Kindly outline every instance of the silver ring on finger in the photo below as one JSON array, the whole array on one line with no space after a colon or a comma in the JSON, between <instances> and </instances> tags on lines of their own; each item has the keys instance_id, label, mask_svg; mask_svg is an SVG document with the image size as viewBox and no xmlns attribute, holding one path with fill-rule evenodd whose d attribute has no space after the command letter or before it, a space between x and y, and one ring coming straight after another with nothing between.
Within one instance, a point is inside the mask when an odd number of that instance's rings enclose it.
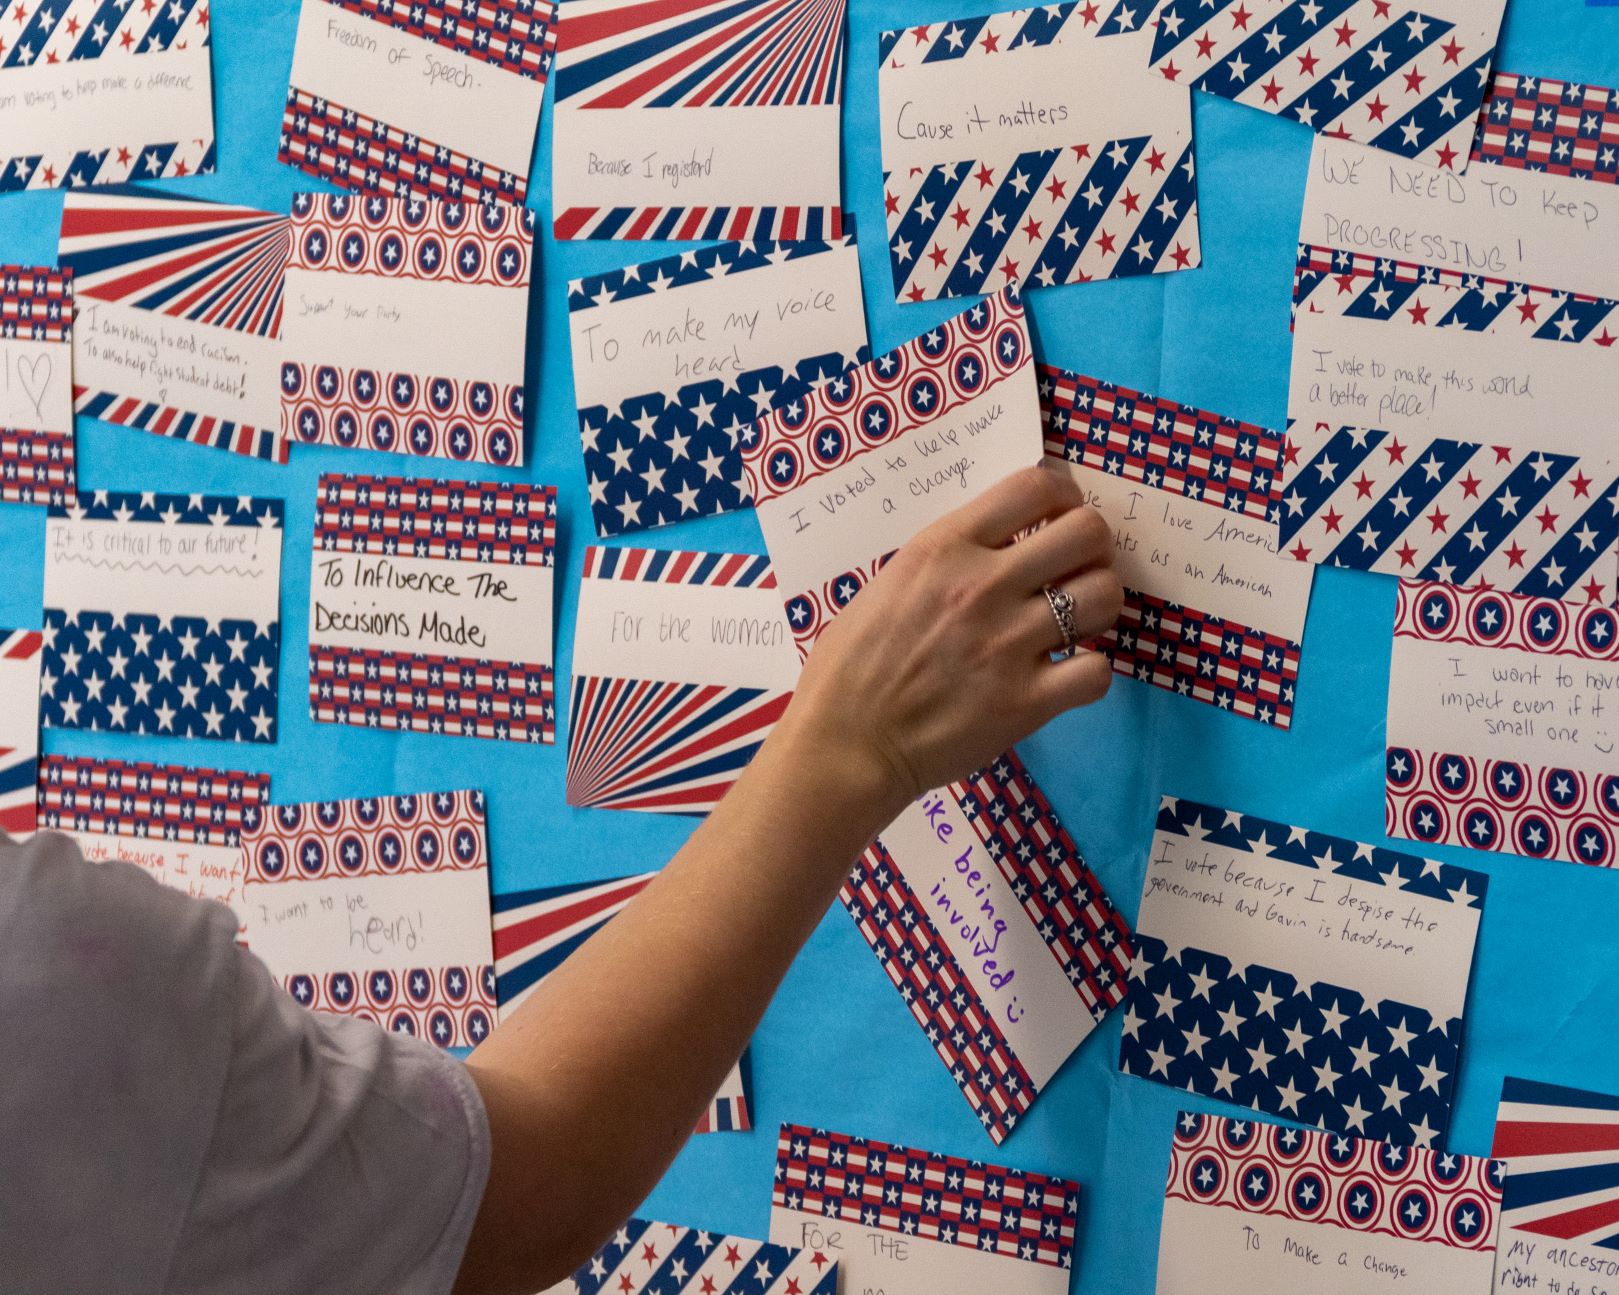
<instances>
[{"instance_id":1,"label":"silver ring on finger","mask_svg":"<svg viewBox=\"0 0 1619 1295\"><path fill-rule=\"evenodd\" d=\"M1044 585L1043 592L1047 600L1061 636L1063 652L1072 652L1079 646L1080 638L1074 616L1075 603L1072 595L1065 591Z\"/></svg>"}]
</instances>

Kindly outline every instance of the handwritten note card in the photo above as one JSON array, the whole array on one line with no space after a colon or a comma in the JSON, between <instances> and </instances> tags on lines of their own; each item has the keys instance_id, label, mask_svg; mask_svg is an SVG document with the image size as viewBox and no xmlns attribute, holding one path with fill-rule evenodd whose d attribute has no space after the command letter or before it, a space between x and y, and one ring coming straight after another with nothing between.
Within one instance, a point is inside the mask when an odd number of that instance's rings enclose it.
<instances>
[{"instance_id":1,"label":"handwritten note card","mask_svg":"<svg viewBox=\"0 0 1619 1295\"><path fill-rule=\"evenodd\" d=\"M844 232L840 201L840 113L847 0L743 0L727 5L683 5L677 9L611 0L563 0L556 80L553 156L554 232L557 239L836 239Z\"/></svg>"},{"instance_id":2,"label":"handwritten note card","mask_svg":"<svg viewBox=\"0 0 1619 1295\"><path fill-rule=\"evenodd\" d=\"M50 508L46 531L41 719L44 726L268 743L275 742L279 667L279 577L283 503L275 499L97 491L68 508Z\"/></svg>"},{"instance_id":3,"label":"handwritten note card","mask_svg":"<svg viewBox=\"0 0 1619 1295\"><path fill-rule=\"evenodd\" d=\"M534 742L555 740L552 630L556 495L553 487L326 474L320 481L312 554L309 650L310 715L317 721Z\"/></svg>"},{"instance_id":4,"label":"handwritten note card","mask_svg":"<svg viewBox=\"0 0 1619 1295\"><path fill-rule=\"evenodd\" d=\"M1283 547L1294 558L1466 585L1485 583L1527 595L1614 601L1619 507L1607 420L1619 398L1619 186L1479 161L1462 176L1320 137L1312 154L1296 275L1288 457L1280 524Z\"/></svg>"},{"instance_id":5,"label":"handwritten note card","mask_svg":"<svg viewBox=\"0 0 1619 1295\"><path fill-rule=\"evenodd\" d=\"M599 535L606 536L731 510L749 503L740 455L755 437L754 422L773 408L798 406L815 387L868 357L857 248L851 236L824 241L731 243L693 251L571 282L568 300L574 383L592 512Z\"/></svg>"},{"instance_id":6,"label":"handwritten note card","mask_svg":"<svg viewBox=\"0 0 1619 1295\"><path fill-rule=\"evenodd\" d=\"M1164 797L1145 878L1121 1049L1124 1072L1330 1130L1420 1147L1434 1146L1449 1125L1459 1055L1463 1010L1487 878L1475 872L1256 817Z\"/></svg>"},{"instance_id":7,"label":"handwritten note card","mask_svg":"<svg viewBox=\"0 0 1619 1295\"><path fill-rule=\"evenodd\" d=\"M301 194L293 200L291 260L286 272L287 307L280 367L282 428L287 440L517 466L523 462L523 392L534 213L525 208L491 200L479 203Z\"/></svg>"},{"instance_id":8,"label":"handwritten note card","mask_svg":"<svg viewBox=\"0 0 1619 1295\"><path fill-rule=\"evenodd\" d=\"M990 1291L1015 1291L1022 1295L1066 1295L1071 1274L1080 1189L1074 1181L786 1123L778 1139L770 1235L779 1244L802 1247L836 1261L845 1274L843 1292L882 1292L886 1295L976 1295Z\"/></svg>"},{"instance_id":9,"label":"handwritten note card","mask_svg":"<svg viewBox=\"0 0 1619 1295\"><path fill-rule=\"evenodd\" d=\"M1176 1124L1159 1246L1157 1295L1293 1295L1377 1295L1389 1291L1467 1292L1488 1290L1501 1204L1502 1165L1479 1158L1245 1120L1182 1112Z\"/></svg>"},{"instance_id":10,"label":"handwritten note card","mask_svg":"<svg viewBox=\"0 0 1619 1295\"><path fill-rule=\"evenodd\" d=\"M1510 1077L1504 1079L1492 1153L1506 1164L1495 1262L1494 1292L1534 1291L1570 1295L1608 1295L1619 1287L1619 1192L1614 1173L1615 1149L1619 1144L1619 1097Z\"/></svg>"},{"instance_id":11,"label":"handwritten note card","mask_svg":"<svg viewBox=\"0 0 1619 1295\"><path fill-rule=\"evenodd\" d=\"M720 1292L753 1295L838 1295L839 1264L821 1252L737 1238L714 1232L632 1218L570 1279L548 1289L543 1295L715 1295Z\"/></svg>"},{"instance_id":12,"label":"handwritten note card","mask_svg":"<svg viewBox=\"0 0 1619 1295\"><path fill-rule=\"evenodd\" d=\"M1124 996L1132 947L1128 928L1018 756L1011 752L968 779L927 794L905 811L857 861L840 895L846 908L992 1139L999 1144L1082 1041Z\"/></svg>"},{"instance_id":13,"label":"handwritten note card","mask_svg":"<svg viewBox=\"0 0 1619 1295\"><path fill-rule=\"evenodd\" d=\"M268 212L143 194L89 195L70 193L64 201L59 258L73 272L78 311L72 340L77 412L108 422L285 463L288 449L279 434L278 349L283 279L289 248L288 218Z\"/></svg>"},{"instance_id":14,"label":"handwritten note card","mask_svg":"<svg viewBox=\"0 0 1619 1295\"><path fill-rule=\"evenodd\" d=\"M0 265L0 502L61 505L73 498L76 480L75 470L71 333L74 310L71 272L19 265Z\"/></svg>"},{"instance_id":15,"label":"handwritten note card","mask_svg":"<svg viewBox=\"0 0 1619 1295\"><path fill-rule=\"evenodd\" d=\"M490 0L470 7L457 0L302 0L280 139L279 160L352 191L390 196L465 200L497 198L520 204L525 197L545 82L555 50L555 0Z\"/></svg>"},{"instance_id":16,"label":"handwritten note card","mask_svg":"<svg viewBox=\"0 0 1619 1295\"><path fill-rule=\"evenodd\" d=\"M7 125L0 139L0 193L29 189L72 188L181 177L215 170L211 72L209 0L171 0L163 4L107 4L100 0L69 0L34 6L19 1L0 10L7 20L8 46L0 46L0 117Z\"/></svg>"},{"instance_id":17,"label":"handwritten note card","mask_svg":"<svg viewBox=\"0 0 1619 1295\"><path fill-rule=\"evenodd\" d=\"M1619 808L1619 709L1619 617L1608 607L1594 603L1577 609L1564 603L1489 590L1460 591L1445 585L1401 581L1389 681L1386 771L1388 832L1406 838L1610 867L1615 865Z\"/></svg>"},{"instance_id":18,"label":"handwritten note card","mask_svg":"<svg viewBox=\"0 0 1619 1295\"><path fill-rule=\"evenodd\" d=\"M1194 268L1201 260L1189 91L1145 71L1139 31L1094 4L1069 2L884 32L879 36L881 140L890 259L896 299L908 301L971 295L1019 282L1032 287Z\"/></svg>"},{"instance_id":19,"label":"handwritten note card","mask_svg":"<svg viewBox=\"0 0 1619 1295\"><path fill-rule=\"evenodd\" d=\"M1284 441L1281 433L1051 367L1039 366L1047 456L1061 461L1114 530L1115 568L1126 587L1125 612L1101 642L1116 672L1282 728L1290 727L1310 586L1310 568L1279 555L1275 519L1281 503L1280 470Z\"/></svg>"},{"instance_id":20,"label":"handwritten note card","mask_svg":"<svg viewBox=\"0 0 1619 1295\"><path fill-rule=\"evenodd\" d=\"M35 630L12 631L0 629L0 831L21 838L35 829L36 784L39 750L40 669L43 635Z\"/></svg>"},{"instance_id":21,"label":"handwritten note card","mask_svg":"<svg viewBox=\"0 0 1619 1295\"><path fill-rule=\"evenodd\" d=\"M755 753L790 701L800 666L768 559L754 555L590 546L586 551L574 641L567 800L575 806L705 814L714 807Z\"/></svg>"},{"instance_id":22,"label":"handwritten note card","mask_svg":"<svg viewBox=\"0 0 1619 1295\"><path fill-rule=\"evenodd\" d=\"M565 884L496 895L493 901L493 939L497 1002L503 1019L533 993L540 983L635 897L658 874L648 873L594 882ZM750 1098L744 1061L732 1067L697 1128L697 1134L747 1130L751 1127Z\"/></svg>"},{"instance_id":23,"label":"handwritten note card","mask_svg":"<svg viewBox=\"0 0 1619 1295\"><path fill-rule=\"evenodd\" d=\"M246 869L240 911L250 946L294 999L310 1009L372 1019L391 1031L411 1034L444 1047L475 1047L493 1026L495 999L489 920L488 857L483 796L474 790L277 806L259 815L241 834Z\"/></svg>"},{"instance_id":24,"label":"handwritten note card","mask_svg":"<svg viewBox=\"0 0 1619 1295\"><path fill-rule=\"evenodd\" d=\"M1416 10L1379 1L1323 4L1310 0L1264 0L1232 8L1179 0L1163 0L1147 7L1154 11L1150 66L1164 78L1296 121L1318 132L1460 172L1465 167L1507 0L1422 0Z\"/></svg>"},{"instance_id":25,"label":"handwritten note card","mask_svg":"<svg viewBox=\"0 0 1619 1295\"><path fill-rule=\"evenodd\" d=\"M919 530L1012 473L1041 460L1039 403L1023 306L1015 288L1008 288L900 347L836 377L802 401L794 400L764 418L741 458L798 647L806 654L825 625L850 601L896 549Z\"/></svg>"},{"instance_id":26,"label":"handwritten note card","mask_svg":"<svg viewBox=\"0 0 1619 1295\"><path fill-rule=\"evenodd\" d=\"M270 775L183 766L50 755L41 760L38 795L39 826L70 835L91 862L121 861L138 865L160 881L194 897L220 901L237 911L240 937L248 934L241 902L247 867L241 847L242 832L258 828L270 797Z\"/></svg>"}]
</instances>

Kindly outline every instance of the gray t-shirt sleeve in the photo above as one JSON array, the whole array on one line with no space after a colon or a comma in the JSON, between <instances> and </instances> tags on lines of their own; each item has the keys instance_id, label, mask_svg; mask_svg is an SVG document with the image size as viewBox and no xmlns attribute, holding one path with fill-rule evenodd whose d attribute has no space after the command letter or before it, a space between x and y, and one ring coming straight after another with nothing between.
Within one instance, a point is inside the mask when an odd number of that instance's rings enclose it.
<instances>
[{"instance_id":1,"label":"gray t-shirt sleeve","mask_svg":"<svg viewBox=\"0 0 1619 1295\"><path fill-rule=\"evenodd\" d=\"M20 847L0 837L0 1164L0 1289L14 1295L164 1291L184 1295L248 1289L258 1295L443 1295L454 1281L488 1173L489 1135L482 1103L463 1065L431 1046L363 1021L309 1013L276 987L262 963L235 944L236 922L228 908L171 892L129 864L87 864L65 837L41 836Z\"/></svg>"}]
</instances>

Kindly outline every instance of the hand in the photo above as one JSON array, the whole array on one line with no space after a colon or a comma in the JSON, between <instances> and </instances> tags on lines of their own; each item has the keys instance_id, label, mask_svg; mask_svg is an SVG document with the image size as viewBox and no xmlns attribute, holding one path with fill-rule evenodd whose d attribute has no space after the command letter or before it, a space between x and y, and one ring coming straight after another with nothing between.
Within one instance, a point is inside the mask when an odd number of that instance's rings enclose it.
<instances>
[{"instance_id":1,"label":"hand","mask_svg":"<svg viewBox=\"0 0 1619 1295\"><path fill-rule=\"evenodd\" d=\"M1083 642L1112 627L1122 610L1123 592L1112 566L1112 531L1065 470L1033 466L1015 474L911 539L823 632L808 659L783 725L805 738L813 759L839 763L874 791L891 816L926 791L966 776L1063 711L1096 701L1107 692L1112 670L1105 656L1083 648L1061 661L1050 658L1064 643L1044 588L1063 589L1073 597L1075 626ZM1014 545L1013 537L1037 525L1040 529Z\"/></svg>"}]
</instances>

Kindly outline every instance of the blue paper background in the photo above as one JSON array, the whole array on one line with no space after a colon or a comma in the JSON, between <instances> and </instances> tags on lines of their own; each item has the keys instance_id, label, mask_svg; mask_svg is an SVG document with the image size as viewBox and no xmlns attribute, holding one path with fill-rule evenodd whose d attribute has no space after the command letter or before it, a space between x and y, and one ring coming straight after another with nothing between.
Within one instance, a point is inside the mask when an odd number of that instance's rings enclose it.
<instances>
[{"instance_id":1,"label":"blue paper background","mask_svg":"<svg viewBox=\"0 0 1619 1295\"><path fill-rule=\"evenodd\" d=\"M767 1228L776 1125L786 1119L1074 1177L1084 1185L1076 1290L1150 1291L1173 1112L1184 1102L1218 1108L1116 1072L1117 1013L1086 1043L1002 1148L994 1148L846 916L834 909L798 961L758 1034L752 1054L756 1132L695 1139L645 1209L655 1217L763 1237ZM287 500L282 605L284 640L279 746L261 747L51 731L45 750L266 769L280 801L478 785L489 794L496 889L607 877L661 865L691 830L685 819L568 809L563 802L564 749L376 732L310 722L305 704L308 559L316 479L323 470L456 474L453 465L344 451L296 449L287 469L81 419L78 434L81 487L254 493ZM1374 842L1382 840L1383 713L1394 587L1388 579L1328 570L1318 576L1304 647L1294 729L1285 734L1133 682L1117 682L1104 704L1056 722L1021 748L1114 899L1134 918L1156 799L1162 790ZM1310 142L1305 129L1200 95L1195 104L1205 269L1159 278L1034 291L1028 298L1044 359L1273 427L1285 417L1291 271ZM1505 1073L1619 1091L1619 1044L1611 1027L1619 973L1613 953L1619 879L1578 867L1437 850L1492 877L1469 1005L1454 1150L1487 1153L1500 1080ZM665 248L646 244L555 245L545 235L530 311L530 466L513 476L560 488L558 679L566 699L577 573L592 531L573 408L564 296L567 278L653 257ZM274 159L296 21L296 0L218 0L213 17L219 174L170 186L177 192L287 211L292 193L313 183ZM895 306L885 257L876 120L876 32L1009 6L852 0L844 133L845 198L868 237L862 253L873 350L888 349L955 311L949 303ZM1567 0L1513 0L1499 65L1515 71L1619 86L1619 14ZM44 510L0 506L0 625L39 623ZM61 198L36 194L0 197L0 261L53 263ZM751 514L654 531L644 542L671 547L763 549ZM549 106L537 148L532 199L548 231Z\"/></svg>"}]
</instances>

